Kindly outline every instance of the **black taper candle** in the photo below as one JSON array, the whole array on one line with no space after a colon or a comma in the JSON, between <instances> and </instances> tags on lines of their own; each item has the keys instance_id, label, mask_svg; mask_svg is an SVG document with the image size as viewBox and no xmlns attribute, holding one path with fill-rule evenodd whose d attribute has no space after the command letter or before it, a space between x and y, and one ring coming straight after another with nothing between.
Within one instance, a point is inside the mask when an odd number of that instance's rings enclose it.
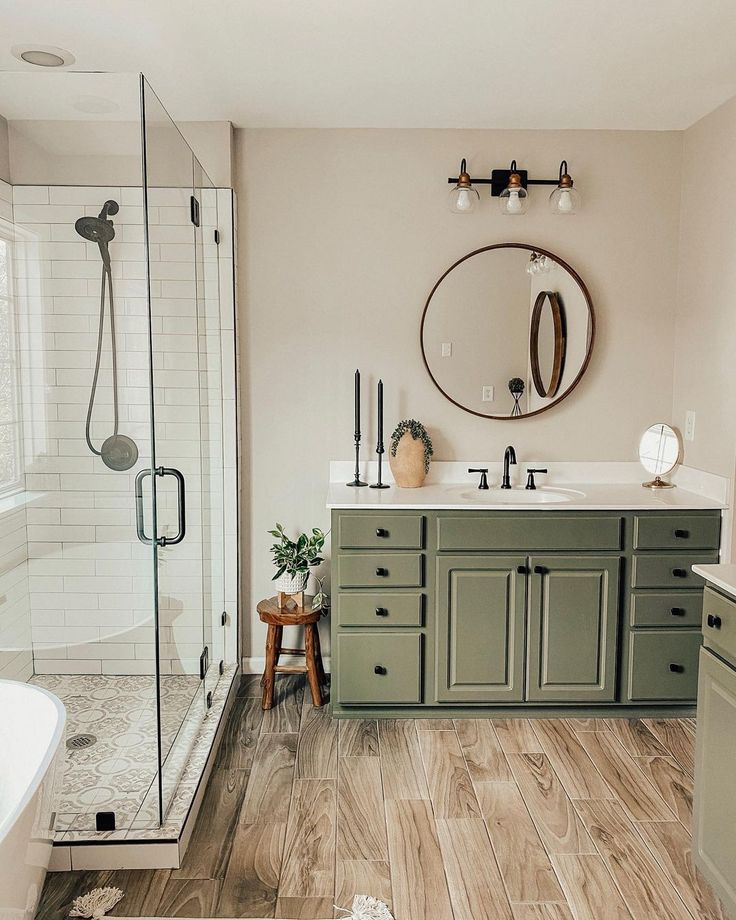
<instances>
[{"instance_id":1,"label":"black taper candle","mask_svg":"<svg viewBox=\"0 0 736 920\"><path fill-rule=\"evenodd\" d=\"M385 489L390 487L382 482L382 455L385 453L383 439L383 383L379 378L378 387L378 428L376 452L378 456L378 478L377 483L370 486L371 488L380 489Z\"/></svg>"},{"instance_id":2,"label":"black taper candle","mask_svg":"<svg viewBox=\"0 0 736 920\"><path fill-rule=\"evenodd\" d=\"M360 371L356 368L354 380L354 436L355 464L354 479L346 485L354 487L367 486L368 484L360 479L359 470L359 454L361 437L360 422Z\"/></svg>"}]
</instances>

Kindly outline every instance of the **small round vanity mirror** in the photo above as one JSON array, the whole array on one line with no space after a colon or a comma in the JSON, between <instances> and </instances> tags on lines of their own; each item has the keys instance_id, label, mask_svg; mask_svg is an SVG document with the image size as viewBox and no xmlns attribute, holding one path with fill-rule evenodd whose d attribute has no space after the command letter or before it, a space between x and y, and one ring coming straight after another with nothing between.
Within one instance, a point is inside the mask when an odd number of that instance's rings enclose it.
<instances>
[{"instance_id":1,"label":"small round vanity mirror","mask_svg":"<svg viewBox=\"0 0 736 920\"><path fill-rule=\"evenodd\" d=\"M674 484L662 479L676 467L680 456L680 441L678 433L670 426L659 422L647 429L642 436L639 446L639 459L646 471L654 476L652 480L642 483L643 487L652 489L673 488Z\"/></svg>"},{"instance_id":2,"label":"small round vanity mirror","mask_svg":"<svg viewBox=\"0 0 736 920\"><path fill-rule=\"evenodd\" d=\"M528 244L502 242L471 252L446 270L433 287L425 306L421 324L421 343L424 362L432 380L445 397L459 407L478 416L495 419L531 417L554 406L572 392L584 374L590 359L595 333L595 319L590 295L583 281L573 268L553 253Z\"/></svg>"}]
</instances>

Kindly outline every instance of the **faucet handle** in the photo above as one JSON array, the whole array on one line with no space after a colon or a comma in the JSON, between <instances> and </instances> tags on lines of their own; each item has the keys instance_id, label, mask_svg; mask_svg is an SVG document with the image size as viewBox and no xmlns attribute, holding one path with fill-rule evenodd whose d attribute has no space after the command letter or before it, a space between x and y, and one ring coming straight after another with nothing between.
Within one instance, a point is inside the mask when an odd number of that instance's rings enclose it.
<instances>
[{"instance_id":1,"label":"faucet handle","mask_svg":"<svg viewBox=\"0 0 736 920\"><path fill-rule=\"evenodd\" d=\"M488 490L489 488L487 477L488 469L486 468L469 468L468 473L481 473L480 481L478 487L479 490Z\"/></svg>"},{"instance_id":2,"label":"faucet handle","mask_svg":"<svg viewBox=\"0 0 736 920\"><path fill-rule=\"evenodd\" d=\"M547 473L549 469L545 468L527 468L527 475L528 475L526 487L524 487L528 490L535 490L537 487L535 482L534 475L538 473Z\"/></svg>"}]
</instances>

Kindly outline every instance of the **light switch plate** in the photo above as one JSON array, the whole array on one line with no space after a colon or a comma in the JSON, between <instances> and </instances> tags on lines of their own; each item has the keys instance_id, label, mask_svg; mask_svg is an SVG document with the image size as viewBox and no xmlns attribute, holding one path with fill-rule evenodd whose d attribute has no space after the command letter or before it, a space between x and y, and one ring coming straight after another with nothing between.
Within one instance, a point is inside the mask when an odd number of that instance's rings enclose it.
<instances>
[{"instance_id":1,"label":"light switch plate","mask_svg":"<svg viewBox=\"0 0 736 920\"><path fill-rule=\"evenodd\" d=\"M490 385L484 385L482 388L482 401L494 401L494 386Z\"/></svg>"},{"instance_id":2,"label":"light switch plate","mask_svg":"<svg viewBox=\"0 0 736 920\"><path fill-rule=\"evenodd\" d=\"M452 357L452 342L444 342L441 346L441 357Z\"/></svg>"},{"instance_id":3,"label":"light switch plate","mask_svg":"<svg viewBox=\"0 0 736 920\"><path fill-rule=\"evenodd\" d=\"M685 432L684 434L685 440L692 442L695 438L695 426L696 416L695 411L689 409L686 413Z\"/></svg>"}]
</instances>

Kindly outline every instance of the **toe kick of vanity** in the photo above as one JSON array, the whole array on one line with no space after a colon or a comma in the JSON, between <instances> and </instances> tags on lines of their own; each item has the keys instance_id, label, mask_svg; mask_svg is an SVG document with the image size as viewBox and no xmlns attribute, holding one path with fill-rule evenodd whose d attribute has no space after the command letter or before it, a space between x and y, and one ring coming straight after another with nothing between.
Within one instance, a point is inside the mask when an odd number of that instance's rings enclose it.
<instances>
[{"instance_id":1,"label":"toe kick of vanity","mask_svg":"<svg viewBox=\"0 0 736 920\"><path fill-rule=\"evenodd\" d=\"M335 716L468 714L515 710L574 714L590 710L635 713L693 706L696 699L704 581L692 571L693 564L717 562L722 514L716 510L634 511L553 511L361 510L333 509L332 705Z\"/></svg>"}]
</instances>

